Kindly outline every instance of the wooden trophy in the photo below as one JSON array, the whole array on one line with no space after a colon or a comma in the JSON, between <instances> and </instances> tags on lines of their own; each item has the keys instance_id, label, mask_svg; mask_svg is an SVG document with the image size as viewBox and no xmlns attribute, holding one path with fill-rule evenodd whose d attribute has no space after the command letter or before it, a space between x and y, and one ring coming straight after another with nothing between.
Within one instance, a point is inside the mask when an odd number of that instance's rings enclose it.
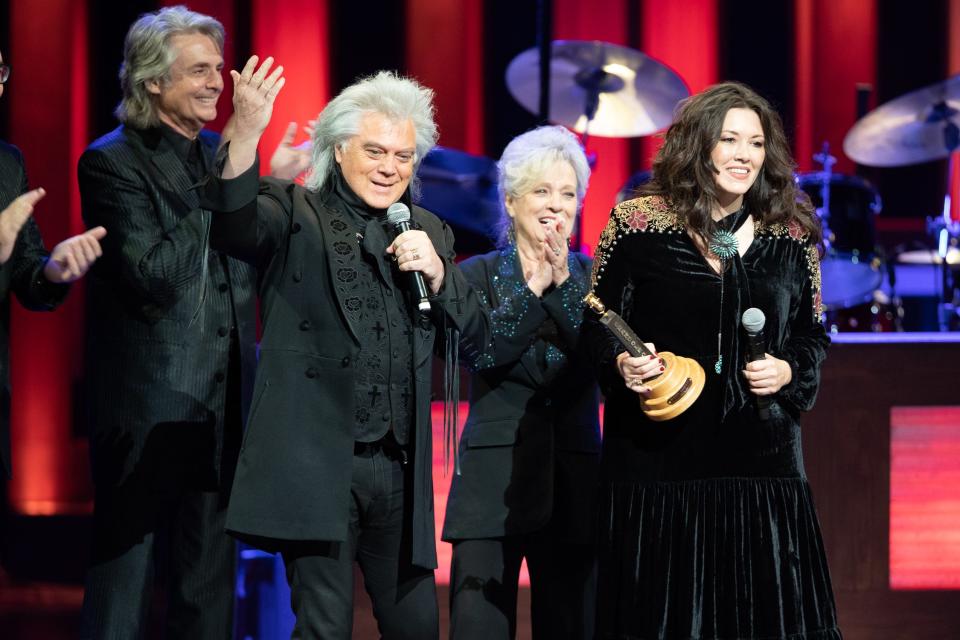
<instances>
[{"instance_id":1,"label":"wooden trophy","mask_svg":"<svg viewBox=\"0 0 960 640\"><path fill-rule=\"evenodd\" d=\"M640 397L641 408L648 418L654 421L665 421L680 415L696 401L703 389L705 378L704 370L699 363L692 359L661 351L658 355L663 361L664 371L655 377L645 380L644 385L650 390L648 398ZM653 355L618 313L604 309L604 305L595 294L591 293L583 300L591 309L600 315L600 320L624 346L632 357Z\"/></svg>"}]
</instances>

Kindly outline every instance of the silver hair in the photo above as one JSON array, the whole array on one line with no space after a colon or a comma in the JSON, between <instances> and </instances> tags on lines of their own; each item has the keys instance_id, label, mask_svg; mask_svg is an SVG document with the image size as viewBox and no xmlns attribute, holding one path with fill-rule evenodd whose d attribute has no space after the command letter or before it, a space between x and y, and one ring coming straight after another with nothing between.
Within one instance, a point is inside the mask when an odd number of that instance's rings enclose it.
<instances>
[{"instance_id":1,"label":"silver hair","mask_svg":"<svg viewBox=\"0 0 960 640\"><path fill-rule=\"evenodd\" d=\"M509 242L512 231L513 221L506 211L505 204L507 197L518 198L529 192L540 180L545 172L557 161L566 161L573 169L576 177L577 211L582 207L591 172L584 150L577 136L563 126L542 126L515 137L506 147L498 163L498 190L501 212L501 216L495 228L497 245L504 246Z\"/></svg>"},{"instance_id":2,"label":"silver hair","mask_svg":"<svg viewBox=\"0 0 960 640\"><path fill-rule=\"evenodd\" d=\"M191 11L181 5L142 15L130 28L126 36L124 47L124 55L119 74L123 97L114 112L120 122L141 129L155 126L159 121L154 96L147 91L146 83L153 80L167 81L171 67L178 53L169 43L174 36L198 33L210 37L222 54L225 36L223 25L215 18Z\"/></svg>"},{"instance_id":3,"label":"silver hair","mask_svg":"<svg viewBox=\"0 0 960 640\"><path fill-rule=\"evenodd\" d=\"M346 147L347 141L359 132L361 118L368 113L378 113L396 121L411 121L415 130L415 145L414 174L409 188L414 198L419 197L419 182L416 172L422 160L435 145L438 138L438 129L434 119L433 91L412 79L399 76L392 71L381 71L373 75L363 78L345 89L327 104L319 116L313 133L312 169L306 181L307 188L314 191L321 191L335 171L336 163L334 149L339 148L342 152Z\"/></svg>"}]
</instances>

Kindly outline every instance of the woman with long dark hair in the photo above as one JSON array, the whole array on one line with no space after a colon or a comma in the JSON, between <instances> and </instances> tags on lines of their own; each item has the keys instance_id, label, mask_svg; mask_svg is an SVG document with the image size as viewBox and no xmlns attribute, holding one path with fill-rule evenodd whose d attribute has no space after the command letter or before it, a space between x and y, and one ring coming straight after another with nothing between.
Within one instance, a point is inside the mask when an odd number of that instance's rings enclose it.
<instances>
[{"instance_id":1,"label":"woman with long dark hair","mask_svg":"<svg viewBox=\"0 0 960 640\"><path fill-rule=\"evenodd\" d=\"M590 310L584 322L586 340L606 395L598 609L598 638L769 639L836 639L841 637L818 523L802 463L799 416L814 404L828 339L820 320L819 224L808 201L794 184L791 155L778 115L762 97L739 83L722 83L689 98L681 106L654 163L653 178L639 197L616 206L600 239L592 279L592 292L610 309L621 314L654 353L658 348L697 360L707 376L702 395L687 411L669 421L652 421L643 414L639 402L664 366L658 357L631 357ZM741 315L753 306L765 313L765 357L748 363ZM769 402L768 418L761 417L756 402Z\"/></svg>"}]
</instances>

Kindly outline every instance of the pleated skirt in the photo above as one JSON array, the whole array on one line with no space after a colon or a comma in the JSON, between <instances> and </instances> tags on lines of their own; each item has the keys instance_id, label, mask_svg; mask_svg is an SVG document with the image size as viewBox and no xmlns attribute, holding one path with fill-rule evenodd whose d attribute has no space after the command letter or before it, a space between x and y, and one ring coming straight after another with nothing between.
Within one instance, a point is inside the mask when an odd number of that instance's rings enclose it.
<instances>
[{"instance_id":1,"label":"pleated skirt","mask_svg":"<svg viewBox=\"0 0 960 640\"><path fill-rule=\"evenodd\" d=\"M807 481L801 478L733 478L650 483L612 482L604 487L599 555L598 638L642 640L766 640L781 639L840 640L835 604L821 534Z\"/></svg>"}]
</instances>

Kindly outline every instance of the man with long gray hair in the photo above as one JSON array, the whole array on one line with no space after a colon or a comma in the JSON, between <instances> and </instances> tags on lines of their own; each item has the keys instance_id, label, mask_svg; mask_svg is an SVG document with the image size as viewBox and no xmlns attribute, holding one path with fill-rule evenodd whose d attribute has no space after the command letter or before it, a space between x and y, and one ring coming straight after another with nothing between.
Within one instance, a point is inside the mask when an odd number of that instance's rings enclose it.
<instances>
[{"instance_id":1,"label":"man with long gray hair","mask_svg":"<svg viewBox=\"0 0 960 640\"><path fill-rule=\"evenodd\" d=\"M228 531L260 547L281 552L291 587L297 638L349 638L352 625L353 563L358 561L383 638L424 640L438 636L438 614L433 570L436 566L431 467L431 352L445 346L451 373L454 369L458 335L473 344L485 344L490 323L454 261L452 232L437 217L410 203L418 164L437 140L431 91L410 80L385 71L361 80L334 97L320 115L313 132L313 167L305 188L288 181L264 179L258 192L256 146L270 118L277 87L251 65L235 76L234 117L222 178L207 186L214 215L212 243L255 264L261 275L263 337L252 411L245 436L227 520ZM422 295L408 278L416 272L424 279Z\"/></svg>"},{"instance_id":2,"label":"man with long gray hair","mask_svg":"<svg viewBox=\"0 0 960 640\"><path fill-rule=\"evenodd\" d=\"M90 446L95 487L93 550L84 596L81 638L144 638L158 552L166 582L166 638L232 639L235 544L224 532L226 510L255 363L255 274L252 267L209 248L211 214L201 206L199 186L212 165L220 137L202 128L216 117L217 101L223 89L223 28L217 20L176 6L140 17L127 32L120 78L124 97L115 112L122 126L92 143L78 163L83 215L88 226L101 225L110 232L88 286L86 376Z\"/></svg>"}]
</instances>

